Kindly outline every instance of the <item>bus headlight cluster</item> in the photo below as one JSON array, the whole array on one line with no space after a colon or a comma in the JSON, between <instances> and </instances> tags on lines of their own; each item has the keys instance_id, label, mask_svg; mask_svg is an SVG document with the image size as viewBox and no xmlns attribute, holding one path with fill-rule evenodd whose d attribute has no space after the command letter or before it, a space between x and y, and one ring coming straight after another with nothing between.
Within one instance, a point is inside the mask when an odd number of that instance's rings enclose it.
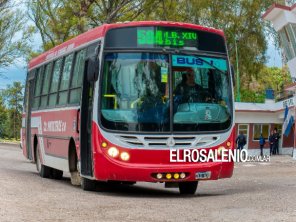
<instances>
[{"instance_id":1,"label":"bus headlight cluster","mask_svg":"<svg viewBox=\"0 0 296 222\"><path fill-rule=\"evenodd\" d=\"M130 154L127 152L122 152L120 153L119 149L115 147L112 147L108 148L107 152L110 157L115 158L120 157L121 160L125 161L129 161L130 157Z\"/></svg>"},{"instance_id":2,"label":"bus headlight cluster","mask_svg":"<svg viewBox=\"0 0 296 222\"><path fill-rule=\"evenodd\" d=\"M185 179L186 177L186 173L182 172L181 173L177 172L172 172L168 173L161 173L153 174L152 176L157 179L160 180L164 179L169 180L173 179L176 180Z\"/></svg>"}]
</instances>

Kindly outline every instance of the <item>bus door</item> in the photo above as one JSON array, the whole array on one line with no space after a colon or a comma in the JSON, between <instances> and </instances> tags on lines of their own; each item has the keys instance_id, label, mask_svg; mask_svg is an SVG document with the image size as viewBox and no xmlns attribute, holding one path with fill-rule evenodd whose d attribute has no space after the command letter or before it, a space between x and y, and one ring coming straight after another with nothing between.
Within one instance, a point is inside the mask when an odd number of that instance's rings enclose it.
<instances>
[{"instance_id":1,"label":"bus door","mask_svg":"<svg viewBox=\"0 0 296 222\"><path fill-rule=\"evenodd\" d=\"M87 76L88 66L88 62L85 62L84 73L83 85L82 90L82 95L80 111L80 160L81 174L84 176L88 176L93 177L93 168L92 149L91 145L92 127L93 100L94 88L94 82L88 81ZM97 47L99 43L95 43L87 48L87 52L86 59L94 55Z\"/></svg>"},{"instance_id":2,"label":"bus door","mask_svg":"<svg viewBox=\"0 0 296 222\"><path fill-rule=\"evenodd\" d=\"M32 149L31 126L31 114L33 98L35 81L34 77L35 75L35 71L31 71L28 75L26 93L25 107L26 111L26 154L27 158L31 160L33 159L32 153Z\"/></svg>"}]
</instances>

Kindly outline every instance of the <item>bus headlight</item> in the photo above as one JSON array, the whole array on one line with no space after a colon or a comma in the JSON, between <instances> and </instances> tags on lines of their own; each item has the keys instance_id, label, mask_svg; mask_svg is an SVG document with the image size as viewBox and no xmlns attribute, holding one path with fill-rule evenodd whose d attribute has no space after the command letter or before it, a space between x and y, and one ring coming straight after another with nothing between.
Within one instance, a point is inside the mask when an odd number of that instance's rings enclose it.
<instances>
[{"instance_id":1,"label":"bus headlight","mask_svg":"<svg viewBox=\"0 0 296 222\"><path fill-rule=\"evenodd\" d=\"M108 150L108 155L114 158L116 158L119 154L119 150L115 147L110 147Z\"/></svg>"},{"instance_id":2,"label":"bus headlight","mask_svg":"<svg viewBox=\"0 0 296 222\"><path fill-rule=\"evenodd\" d=\"M220 146L218 149L218 155L221 156L224 149L225 151L226 149L224 146Z\"/></svg>"},{"instance_id":3,"label":"bus headlight","mask_svg":"<svg viewBox=\"0 0 296 222\"><path fill-rule=\"evenodd\" d=\"M120 155L120 158L124 161L128 161L130 159L130 155L126 152L122 152Z\"/></svg>"}]
</instances>

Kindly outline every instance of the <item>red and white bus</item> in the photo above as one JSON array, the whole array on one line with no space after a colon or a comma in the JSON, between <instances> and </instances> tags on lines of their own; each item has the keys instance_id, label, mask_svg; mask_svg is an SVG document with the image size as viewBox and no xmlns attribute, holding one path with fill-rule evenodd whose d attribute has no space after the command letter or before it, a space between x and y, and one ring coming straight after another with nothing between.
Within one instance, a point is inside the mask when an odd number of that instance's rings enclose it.
<instances>
[{"instance_id":1,"label":"red and white bus","mask_svg":"<svg viewBox=\"0 0 296 222\"><path fill-rule=\"evenodd\" d=\"M102 25L61 44L31 60L28 67L21 135L21 143L25 157L34 162L41 177L60 179L64 172L70 172L72 185L81 185L84 190L93 190L97 181L131 183L139 181L154 182L163 182L169 187L178 186L181 193L194 194L199 180L214 180L232 177L234 162L189 162L171 161L171 150L198 149L214 150L223 149L234 149L234 111L231 72L225 39L223 31L192 24L169 22L144 21ZM198 92L189 93L186 98L176 92L179 85L185 84L188 71L193 72L193 79L198 88Z\"/></svg>"}]
</instances>

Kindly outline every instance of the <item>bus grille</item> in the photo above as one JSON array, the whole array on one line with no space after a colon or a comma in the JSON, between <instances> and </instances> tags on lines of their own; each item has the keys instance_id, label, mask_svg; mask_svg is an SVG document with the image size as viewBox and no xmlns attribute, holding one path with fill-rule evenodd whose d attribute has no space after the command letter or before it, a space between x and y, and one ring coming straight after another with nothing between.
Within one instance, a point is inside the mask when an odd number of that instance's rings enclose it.
<instances>
[{"instance_id":1,"label":"bus grille","mask_svg":"<svg viewBox=\"0 0 296 222\"><path fill-rule=\"evenodd\" d=\"M164 148L171 147L178 148L207 147L216 142L219 138L220 137L214 136L201 136L203 135L195 136L180 135L176 136L177 135L171 136L156 136L138 135L136 136L116 135L116 138L120 140L120 142L128 146L134 147L137 148Z\"/></svg>"}]
</instances>

